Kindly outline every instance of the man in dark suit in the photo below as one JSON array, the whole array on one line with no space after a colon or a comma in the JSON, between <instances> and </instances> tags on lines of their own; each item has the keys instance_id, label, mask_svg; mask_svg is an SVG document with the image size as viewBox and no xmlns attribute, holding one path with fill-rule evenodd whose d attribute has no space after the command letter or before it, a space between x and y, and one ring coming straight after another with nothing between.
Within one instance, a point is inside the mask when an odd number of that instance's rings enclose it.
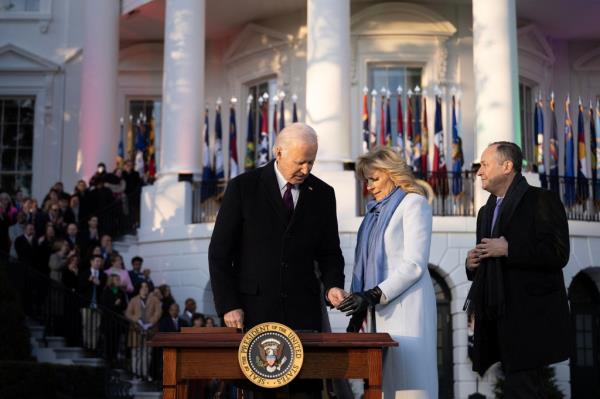
<instances>
[{"instance_id":1,"label":"man in dark suit","mask_svg":"<svg viewBox=\"0 0 600 399\"><path fill-rule=\"evenodd\" d=\"M322 331L321 283L328 302L335 307L343 300L344 262L339 243L334 189L310 173L317 154L317 137L315 131L307 125L296 123L282 130L277 137L273 152L276 159L262 167L240 175L229 182L216 222L209 248L209 267L216 309L228 327L249 328L266 321L280 322L296 330ZM319 277L315 273L316 262Z\"/></svg>"},{"instance_id":2,"label":"man in dark suit","mask_svg":"<svg viewBox=\"0 0 600 399\"><path fill-rule=\"evenodd\" d=\"M508 142L497 142L488 146L481 156L481 166L477 174L482 180L482 187L491 194L485 206L480 209L477 219L477 246L469 251L466 259L467 277L473 282L464 307L475 319L473 358L473 370L483 375L490 365L500 360L505 375L504 398L542 398L541 370L544 366L569 359L571 343L570 317L562 269L569 260L569 233L565 210L555 193L528 185L521 173L522 153L516 144Z\"/></svg>"},{"instance_id":3,"label":"man in dark suit","mask_svg":"<svg viewBox=\"0 0 600 399\"><path fill-rule=\"evenodd\" d=\"M82 270L79 274L79 293L82 298L82 331L84 348L95 350L98 340L98 329L101 321L100 314L97 310L98 305L100 301L101 294L106 284L107 278L106 274L102 270L103 258L99 255L93 255L90 261L90 268Z\"/></svg>"},{"instance_id":4,"label":"man in dark suit","mask_svg":"<svg viewBox=\"0 0 600 399\"><path fill-rule=\"evenodd\" d=\"M317 262L327 299L335 306L343 299L343 268L344 262L339 243L334 190L310 173L317 153L317 137L313 129L306 125L297 123L288 127L279 134L274 149L275 160L262 167L241 175L229 182L216 222L209 248L209 267L217 312L223 316L226 326L250 328L259 323L270 321L281 322L294 329L321 331L320 287L313 263Z\"/></svg>"}]
</instances>

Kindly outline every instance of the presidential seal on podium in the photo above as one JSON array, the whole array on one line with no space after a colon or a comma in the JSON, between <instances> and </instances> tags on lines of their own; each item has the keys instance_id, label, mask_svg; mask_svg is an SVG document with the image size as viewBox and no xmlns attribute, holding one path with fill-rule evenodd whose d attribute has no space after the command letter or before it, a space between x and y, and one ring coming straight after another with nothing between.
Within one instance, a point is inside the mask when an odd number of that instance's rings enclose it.
<instances>
[{"instance_id":1,"label":"presidential seal on podium","mask_svg":"<svg viewBox=\"0 0 600 399\"><path fill-rule=\"evenodd\" d=\"M257 325L247 332L242 339L238 351L238 360L242 371L249 381L263 388L276 388L284 386L293 380L299 373L303 363L304 353L302 344L297 334L290 328L282 324L273 322L268 322Z\"/></svg>"}]
</instances>

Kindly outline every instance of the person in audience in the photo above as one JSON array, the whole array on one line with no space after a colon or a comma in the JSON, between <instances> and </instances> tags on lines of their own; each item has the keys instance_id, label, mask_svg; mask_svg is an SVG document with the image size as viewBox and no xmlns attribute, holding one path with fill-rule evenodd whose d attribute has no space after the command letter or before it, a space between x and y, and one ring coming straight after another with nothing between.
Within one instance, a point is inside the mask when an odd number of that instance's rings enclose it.
<instances>
[{"instance_id":1,"label":"person in audience","mask_svg":"<svg viewBox=\"0 0 600 399\"><path fill-rule=\"evenodd\" d=\"M71 249L68 242L64 240L56 240L53 245L52 249L53 251L49 259L48 265L50 272L50 278L58 283L62 282L62 274L65 268L68 257L76 254Z\"/></svg>"},{"instance_id":2,"label":"person in audience","mask_svg":"<svg viewBox=\"0 0 600 399\"><path fill-rule=\"evenodd\" d=\"M205 316L205 327L216 327L216 324L213 318L214 317L209 316Z\"/></svg>"},{"instance_id":3,"label":"person in audience","mask_svg":"<svg viewBox=\"0 0 600 399\"><path fill-rule=\"evenodd\" d=\"M80 258L78 254L74 254L67 257L66 267L62 274L62 282L65 287L69 290L73 292L78 291L79 287L79 268Z\"/></svg>"},{"instance_id":4,"label":"person in audience","mask_svg":"<svg viewBox=\"0 0 600 399\"><path fill-rule=\"evenodd\" d=\"M0 259L4 258L8 258L9 253L11 244L9 233L9 229L11 224L11 219L8 211L4 202L0 200Z\"/></svg>"},{"instance_id":5,"label":"person in audience","mask_svg":"<svg viewBox=\"0 0 600 399\"><path fill-rule=\"evenodd\" d=\"M129 303L125 313L126 318L132 322L130 326L128 338L128 345L132 350L131 354L132 370L136 378L149 379L148 369L151 361L152 349L147 346L147 342L157 330L162 313L160 300L154 296L150 294L148 282L142 281L137 290L139 292Z\"/></svg>"},{"instance_id":6,"label":"person in audience","mask_svg":"<svg viewBox=\"0 0 600 399\"><path fill-rule=\"evenodd\" d=\"M139 225L139 216L141 193L143 182L138 172L133 167L133 163L130 159L124 163L122 176L126 183L125 193L127 198L128 212L131 225L135 226Z\"/></svg>"},{"instance_id":7,"label":"person in audience","mask_svg":"<svg viewBox=\"0 0 600 399\"><path fill-rule=\"evenodd\" d=\"M13 204L16 208L18 211L22 211L25 198L26 198L23 191L21 189L17 189L17 190L14 195L13 200Z\"/></svg>"},{"instance_id":8,"label":"person in audience","mask_svg":"<svg viewBox=\"0 0 600 399\"><path fill-rule=\"evenodd\" d=\"M0 209L2 213L6 216L10 224L12 224L16 221L16 217L18 210L14 205L12 200L9 194L5 192L0 192Z\"/></svg>"},{"instance_id":9,"label":"person in audience","mask_svg":"<svg viewBox=\"0 0 600 399\"><path fill-rule=\"evenodd\" d=\"M114 256L119 255L118 251L114 250L112 243L112 237L107 234L103 234L101 238L100 244L101 250L101 255L104 260L104 269L107 269L111 267L111 257Z\"/></svg>"},{"instance_id":10,"label":"person in audience","mask_svg":"<svg viewBox=\"0 0 600 399\"><path fill-rule=\"evenodd\" d=\"M66 225L61 214L59 205L57 201L57 203L53 203L49 205L46 211L42 215L42 217L45 221L46 225L51 224L55 231L55 235L60 237L63 236L66 229Z\"/></svg>"},{"instance_id":11,"label":"person in audience","mask_svg":"<svg viewBox=\"0 0 600 399\"><path fill-rule=\"evenodd\" d=\"M78 236L79 232L78 229L77 224L73 223L69 223L67 226L66 231L65 240L69 245L71 249L75 249L76 248L80 249L80 239Z\"/></svg>"},{"instance_id":12,"label":"person in audience","mask_svg":"<svg viewBox=\"0 0 600 399\"><path fill-rule=\"evenodd\" d=\"M184 310L181 316L184 320L185 319L188 325L192 325L192 319L194 315L196 312L196 301L192 298L187 298L184 303Z\"/></svg>"},{"instance_id":13,"label":"person in audience","mask_svg":"<svg viewBox=\"0 0 600 399\"><path fill-rule=\"evenodd\" d=\"M38 247L36 263L37 268L44 274L48 276L48 265L50 256L52 253L52 249L57 237L56 236L55 230L52 224L48 223L45 228L44 234L38 238Z\"/></svg>"},{"instance_id":14,"label":"person in audience","mask_svg":"<svg viewBox=\"0 0 600 399\"><path fill-rule=\"evenodd\" d=\"M191 320L191 326L194 327L206 327L206 320L203 314L199 313L194 313Z\"/></svg>"},{"instance_id":15,"label":"person in audience","mask_svg":"<svg viewBox=\"0 0 600 399\"><path fill-rule=\"evenodd\" d=\"M80 200L78 196L75 195L71 196L69 201L68 206L64 211L63 215L65 223L69 224L70 223L74 223L79 226L81 221L80 214Z\"/></svg>"},{"instance_id":16,"label":"person in audience","mask_svg":"<svg viewBox=\"0 0 600 399\"><path fill-rule=\"evenodd\" d=\"M89 208L95 212L98 217L99 223L102 228L105 232L111 233L111 227L114 223L113 219L114 215L111 206L113 204L114 200L112 191L107 187L105 185L104 177L98 177L95 181L94 187L88 195L89 202L88 204Z\"/></svg>"},{"instance_id":17,"label":"person in audience","mask_svg":"<svg viewBox=\"0 0 600 399\"><path fill-rule=\"evenodd\" d=\"M15 249L18 261L25 266L32 267L36 266L38 247L38 243L35 237L35 228L33 223L28 222L25 226L23 234L15 239Z\"/></svg>"},{"instance_id":18,"label":"person in audience","mask_svg":"<svg viewBox=\"0 0 600 399\"><path fill-rule=\"evenodd\" d=\"M132 283L134 287L134 291L132 294L132 296L138 295L135 287L139 287L142 282L147 282L152 292L154 289L154 285L150 277L150 273L149 269L142 270L143 262L143 258L139 256L134 256L131 261L132 268L129 272L130 278ZM148 272L145 271L148 270Z\"/></svg>"},{"instance_id":19,"label":"person in audience","mask_svg":"<svg viewBox=\"0 0 600 399\"><path fill-rule=\"evenodd\" d=\"M158 287L158 289L160 292L162 307L163 314L167 313L169 310L171 305L176 302L172 295L171 291L170 286L166 284L163 284Z\"/></svg>"},{"instance_id":20,"label":"person in audience","mask_svg":"<svg viewBox=\"0 0 600 399\"><path fill-rule=\"evenodd\" d=\"M129 294L133 293L134 289L133 285L130 279L129 273L124 269L123 260L122 256L114 253L111 257L111 267L105 271L108 275L115 274L119 276L120 280L120 287L125 293Z\"/></svg>"},{"instance_id":21,"label":"person in audience","mask_svg":"<svg viewBox=\"0 0 600 399\"><path fill-rule=\"evenodd\" d=\"M81 308L82 320L83 342L85 348L95 350L97 346L98 332L100 321L100 315L97 310L97 306L99 302L101 293L105 286L107 278L105 273L101 270L103 258L98 255L94 255L90 261L90 268L79 273L79 294L83 297L82 310Z\"/></svg>"},{"instance_id":22,"label":"person in audience","mask_svg":"<svg viewBox=\"0 0 600 399\"><path fill-rule=\"evenodd\" d=\"M90 215L89 205L89 188L87 187L87 183L83 180L79 180L75 186L73 196L77 197L79 202L79 218L80 226L87 221ZM71 203L72 210L74 208Z\"/></svg>"},{"instance_id":23,"label":"person in audience","mask_svg":"<svg viewBox=\"0 0 600 399\"><path fill-rule=\"evenodd\" d=\"M108 272L108 283L102 292L100 302L103 307L101 326L103 345L106 357L110 364L114 364L118 356L121 336L123 335L124 331L119 318L114 315L123 315L127 307L127 297L121 287L122 283L119 274Z\"/></svg>"},{"instance_id":24,"label":"person in audience","mask_svg":"<svg viewBox=\"0 0 600 399\"><path fill-rule=\"evenodd\" d=\"M80 300L72 300L72 297L64 300L65 315L69 315L64 319L60 329L63 333L69 346L81 346L81 342L82 334ZM69 292L78 293L79 289L80 257L75 253L67 257L66 266L62 274L62 283Z\"/></svg>"},{"instance_id":25,"label":"person in audience","mask_svg":"<svg viewBox=\"0 0 600 399\"><path fill-rule=\"evenodd\" d=\"M11 244L10 249L10 256L13 258L18 258L16 250L15 245L16 238L23 234L25 229L26 221L27 218L25 213L22 210L17 213L16 218L16 223L10 226L8 231L9 239Z\"/></svg>"},{"instance_id":26,"label":"person in audience","mask_svg":"<svg viewBox=\"0 0 600 399\"><path fill-rule=\"evenodd\" d=\"M180 332L182 327L187 327L190 325L179 315L180 309L177 303L173 302L169 307L167 312L163 312L159 325L159 332Z\"/></svg>"},{"instance_id":27,"label":"person in audience","mask_svg":"<svg viewBox=\"0 0 600 399\"><path fill-rule=\"evenodd\" d=\"M89 249L95 246L100 245L100 235L98 217L94 215L91 215L87 223L87 228L81 231L80 235L81 249L82 253L86 253Z\"/></svg>"}]
</instances>

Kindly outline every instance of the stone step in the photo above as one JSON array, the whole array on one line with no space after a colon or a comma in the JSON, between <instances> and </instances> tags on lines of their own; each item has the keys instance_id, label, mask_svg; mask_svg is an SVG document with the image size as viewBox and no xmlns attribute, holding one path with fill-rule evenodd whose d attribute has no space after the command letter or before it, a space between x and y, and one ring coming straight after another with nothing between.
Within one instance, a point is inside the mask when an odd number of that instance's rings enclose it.
<instances>
[{"instance_id":1,"label":"stone step","mask_svg":"<svg viewBox=\"0 0 600 399\"><path fill-rule=\"evenodd\" d=\"M105 364L104 360L100 358L73 358L71 360L73 364L78 365L96 367L103 367Z\"/></svg>"},{"instance_id":2,"label":"stone step","mask_svg":"<svg viewBox=\"0 0 600 399\"><path fill-rule=\"evenodd\" d=\"M132 395L133 394L148 392L156 392L157 390L156 385L153 383L144 381L138 378L133 378L135 379L126 379L127 381L131 383L131 387L130 391Z\"/></svg>"},{"instance_id":3,"label":"stone step","mask_svg":"<svg viewBox=\"0 0 600 399\"><path fill-rule=\"evenodd\" d=\"M32 325L34 326L29 326L30 334L31 337L34 338L43 338L44 336L45 331L45 327L40 325Z\"/></svg>"},{"instance_id":4,"label":"stone step","mask_svg":"<svg viewBox=\"0 0 600 399\"><path fill-rule=\"evenodd\" d=\"M66 347L66 341L64 337L58 336L46 336L45 339L46 343L46 347L51 348L61 348Z\"/></svg>"},{"instance_id":5,"label":"stone step","mask_svg":"<svg viewBox=\"0 0 600 399\"><path fill-rule=\"evenodd\" d=\"M138 392L133 395L133 399L161 399L162 397L162 392L158 391L149 391L145 392Z\"/></svg>"},{"instance_id":6,"label":"stone step","mask_svg":"<svg viewBox=\"0 0 600 399\"><path fill-rule=\"evenodd\" d=\"M70 359L81 358L85 357L85 350L80 347L63 347L61 348L52 348L54 351L57 359Z\"/></svg>"}]
</instances>

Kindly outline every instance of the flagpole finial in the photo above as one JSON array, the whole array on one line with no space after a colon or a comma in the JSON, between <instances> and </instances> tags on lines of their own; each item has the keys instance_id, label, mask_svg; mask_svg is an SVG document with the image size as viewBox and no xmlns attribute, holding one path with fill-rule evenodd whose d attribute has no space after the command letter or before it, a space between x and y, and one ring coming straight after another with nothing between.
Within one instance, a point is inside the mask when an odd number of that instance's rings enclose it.
<instances>
[{"instance_id":1,"label":"flagpole finial","mask_svg":"<svg viewBox=\"0 0 600 399\"><path fill-rule=\"evenodd\" d=\"M251 93L249 96L248 94L247 100L247 104L251 104L253 100L253 97Z\"/></svg>"},{"instance_id":2,"label":"flagpole finial","mask_svg":"<svg viewBox=\"0 0 600 399\"><path fill-rule=\"evenodd\" d=\"M403 90L402 86L399 85L396 90L398 95L401 95L402 94Z\"/></svg>"},{"instance_id":3,"label":"flagpole finial","mask_svg":"<svg viewBox=\"0 0 600 399\"><path fill-rule=\"evenodd\" d=\"M442 91L439 85L437 83L434 87L434 92L436 96L441 97L442 93Z\"/></svg>"},{"instance_id":4,"label":"flagpole finial","mask_svg":"<svg viewBox=\"0 0 600 399\"><path fill-rule=\"evenodd\" d=\"M120 117L120 123L122 126L124 122L124 118L122 117Z\"/></svg>"},{"instance_id":5,"label":"flagpole finial","mask_svg":"<svg viewBox=\"0 0 600 399\"><path fill-rule=\"evenodd\" d=\"M265 93L263 93L262 97L264 101L267 101L269 99L269 95L266 91Z\"/></svg>"},{"instance_id":6,"label":"flagpole finial","mask_svg":"<svg viewBox=\"0 0 600 399\"><path fill-rule=\"evenodd\" d=\"M369 90L367 86L364 86L363 89L363 94L366 95L369 93Z\"/></svg>"},{"instance_id":7,"label":"flagpole finial","mask_svg":"<svg viewBox=\"0 0 600 399\"><path fill-rule=\"evenodd\" d=\"M578 104L581 105L582 105L582 100L580 95L578 98Z\"/></svg>"},{"instance_id":8,"label":"flagpole finial","mask_svg":"<svg viewBox=\"0 0 600 399\"><path fill-rule=\"evenodd\" d=\"M415 94L418 95L421 93L421 89L418 84L417 86L416 84L414 91Z\"/></svg>"},{"instance_id":9,"label":"flagpole finial","mask_svg":"<svg viewBox=\"0 0 600 399\"><path fill-rule=\"evenodd\" d=\"M450 90L450 92L452 96L456 96L457 92L457 90L456 86L452 86Z\"/></svg>"},{"instance_id":10,"label":"flagpole finial","mask_svg":"<svg viewBox=\"0 0 600 399\"><path fill-rule=\"evenodd\" d=\"M422 92L422 94L425 98L428 94L428 91L425 87Z\"/></svg>"},{"instance_id":11,"label":"flagpole finial","mask_svg":"<svg viewBox=\"0 0 600 399\"><path fill-rule=\"evenodd\" d=\"M279 100L279 96L277 95L278 94L274 95L273 99L273 103L276 104L277 104Z\"/></svg>"},{"instance_id":12,"label":"flagpole finial","mask_svg":"<svg viewBox=\"0 0 600 399\"><path fill-rule=\"evenodd\" d=\"M219 106L222 104L222 98L220 97L218 97L216 101L216 105Z\"/></svg>"},{"instance_id":13,"label":"flagpole finial","mask_svg":"<svg viewBox=\"0 0 600 399\"><path fill-rule=\"evenodd\" d=\"M381 95L384 96L386 95L387 90L383 85L380 91Z\"/></svg>"},{"instance_id":14,"label":"flagpole finial","mask_svg":"<svg viewBox=\"0 0 600 399\"><path fill-rule=\"evenodd\" d=\"M230 99L230 103L233 105L235 105L238 101L239 100L235 97L233 97Z\"/></svg>"},{"instance_id":15,"label":"flagpole finial","mask_svg":"<svg viewBox=\"0 0 600 399\"><path fill-rule=\"evenodd\" d=\"M297 102L298 96L295 94L292 95L292 100L294 103Z\"/></svg>"},{"instance_id":16,"label":"flagpole finial","mask_svg":"<svg viewBox=\"0 0 600 399\"><path fill-rule=\"evenodd\" d=\"M282 89L279 93L279 99L282 100L285 98L286 94Z\"/></svg>"},{"instance_id":17,"label":"flagpole finial","mask_svg":"<svg viewBox=\"0 0 600 399\"><path fill-rule=\"evenodd\" d=\"M412 89L409 89L407 93L407 94L410 98L413 94L413 93Z\"/></svg>"},{"instance_id":18,"label":"flagpole finial","mask_svg":"<svg viewBox=\"0 0 600 399\"><path fill-rule=\"evenodd\" d=\"M258 98L258 102L260 106L261 105L265 102L264 101L262 96Z\"/></svg>"},{"instance_id":19,"label":"flagpole finial","mask_svg":"<svg viewBox=\"0 0 600 399\"><path fill-rule=\"evenodd\" d=\"M374 88L371 92L372 97L373 96L377 96L378 93L377 92Z\"/></svg>"}]
</instances>

